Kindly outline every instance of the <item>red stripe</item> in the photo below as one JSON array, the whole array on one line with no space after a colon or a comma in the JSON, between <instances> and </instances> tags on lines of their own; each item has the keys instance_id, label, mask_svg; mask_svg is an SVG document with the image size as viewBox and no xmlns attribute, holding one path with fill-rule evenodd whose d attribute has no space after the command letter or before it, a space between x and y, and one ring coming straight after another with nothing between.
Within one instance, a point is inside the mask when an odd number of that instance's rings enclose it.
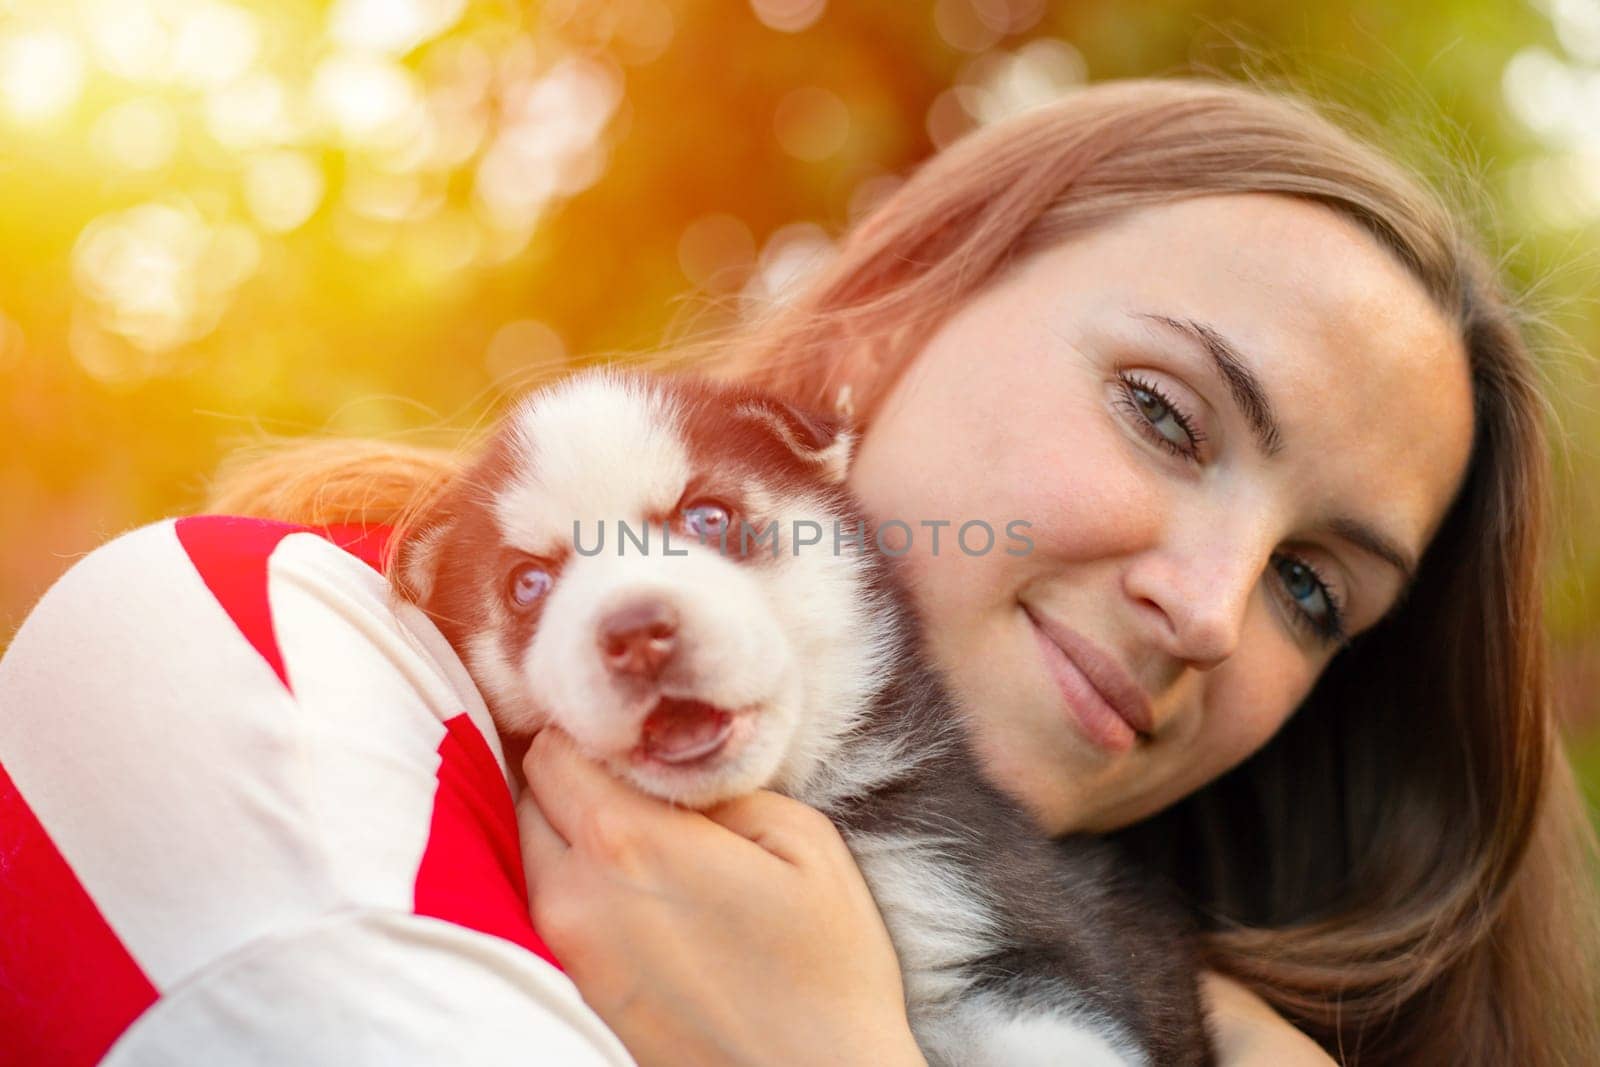
<instances>
[{"instance_id":1,"label":"red stripe","mask_svg":"<svg viewBox=\"0 0 1600 1067\"><path fill-rule=\"evenodd\" d=\"M486 741L464 712L446 721L447 732L439 746L438 784L428 839L415 882L415 911L510 940L560 966L531 923L514 810L507 784Z\"/></svg>"},{"instance_id":2,"label":"red stripe","mask_svg":"<svg viewBox=\"0 0 1600 1067\"><path fill-rule=\"evenodd\" d=\"M428 840L414 885L415 913L438 918L508 939L555 963L554 957L534 930L529 914L515 817L508 788L486 741L464 713L446 722L447 734L440 743L436 793ZM284 537L296 532L318 533L381 571L392 529L388 527L338 526L319 528L228 516L197 516L177 520L178 538L203 581L240 631L288 688L289 683L275 633L268 598L268 566L271 554Z\"/></svg>"},{"instance_id":3,"label":"red stripe","mask_svg":"<svg viewBox=\"0 0 1600 1067\"><path fill-rule=\"evenodd\" d=\"M96 1063L128 1026L158 999L158 991L121 943L4 770L0 769L0 944L0 1064L69 1067Z\"/></svg>"},{"instance_id":4,"label":"red stripe","mask_svg":"<svg viewBox=\"0 0 1600 1067\"><path fill-rule=\"evenodd\" d=\"M269 665L287 689L289 682L275 632L268 599L268 561L273 550L284 537L305 528L262 520L219 516L195 516L178 519L175 526L176 535L200 577L241 633Z\"/></svg>"},{"instance_id":5,"label":"red stripe","mask_svg":"<svg viewBox=\"0 0 1600 1067\"><path fill-rule=\"evenodd\" d=\"M264 659L287 689L291 688L276 636L268 596L268 565L273 550L289 533L312 532L321 535L380 570L391 528L345 525L316 528L253 518L207 515L179 518L174 531L197 573L247 641Z\"/></svg>"},{"instance_id":6,"label":"red stripe","mask_svg":"<svg viewBox=\"0 0 1600 1067\"><path fill-rule=\"evenodd\" d=\"M341 548L361 559L378 572L383 574L387 549L394 528L387 526L365 526L349 524L340 524L323 527L309 527L305 528L322 536Z\"/></svg>"}]
</instances>

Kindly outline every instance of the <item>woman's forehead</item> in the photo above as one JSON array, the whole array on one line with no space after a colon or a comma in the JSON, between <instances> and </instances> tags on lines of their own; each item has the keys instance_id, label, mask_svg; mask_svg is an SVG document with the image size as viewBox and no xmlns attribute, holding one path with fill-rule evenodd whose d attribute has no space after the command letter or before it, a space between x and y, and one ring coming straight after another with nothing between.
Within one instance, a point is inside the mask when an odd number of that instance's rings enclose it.
<instances>
[{"instance_id":1,"label":"woman's forehead","mask_svg":"<svg viewBox=\"0 0 1600 1067\"><path fill-rule=\"evenodd\" d=\"M1038 254L1032 264L1046 287L1060 270L1097 281L1102 287L1148 297L1162 296L1210 302L1260 318L1260 323L1242 322L1241 328L1334 325L1342 329L1378 328L1377 316L1392 322L1404 319L1449 336L1453 328L1409 269L1357 222L1325 206L1299 198L1264 194L1234 194L1188 198L1137 209Z\"/></svg>"}]
</instances>

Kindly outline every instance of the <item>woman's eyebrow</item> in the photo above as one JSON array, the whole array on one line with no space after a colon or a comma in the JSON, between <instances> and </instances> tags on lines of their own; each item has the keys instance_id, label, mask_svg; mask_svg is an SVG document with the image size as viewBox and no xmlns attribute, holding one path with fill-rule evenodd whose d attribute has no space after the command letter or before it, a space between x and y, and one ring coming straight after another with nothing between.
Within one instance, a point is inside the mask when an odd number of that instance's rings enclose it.
<instances>
[{"instance_id":1,"label":"woman's eyebrow","mask_svg":"<svg viewBox=\"0 0 1600 1067\"><path fill-rule=\"evenodd\" d=\"M1156 313L1138 312L1135 317L1162 324L1199 344L1210 358L1213 367L1225 383L1232 398L1250 426L1262 453L1269 458L1282 449L1282 433L1271 403L1259 379L1251 369L1249 363L1225 337L1209 325L1188 319L1179 319Z\"/></svg>"},{"instance_id":2,"label":"woman's eyebrow","mask_svg":"<svg viewBox=\"0 0 1600 1067\"><path fill-rule=\"evenodd\" d=\"M1334 534L1363 550L1387 562L1400 571L1403 581L1399 595L1403 596L1414 579L1417 565L1412 555L1398 546L1396 542L1366 523L1346 517L1340 517L1327 524Z\"/></svg>"},{"instance_id":3,"label":"woman's eyebrow","mask_svg":"<svg viewBox=\"0 0 1600 1067\"><path fill-rule=\"evenodd\" d=\"M1263 454L1269 458L1282 450L1282 432L1270 401L1261 383L1237 348L1215 328L1201 322L1148 312L1135 312L1134 317L1161 324L1196 342L1207 353L1215 370L1227 386L1232 398L1249 424ZM1414 579L1417 565L1414 557L1394 540L1366 522L1348 517L1339 517L1326 524L1333 533L1354 546L1388 563L1400 572L1403 579L1402 594Z\"/></svg>"}]
</instances>

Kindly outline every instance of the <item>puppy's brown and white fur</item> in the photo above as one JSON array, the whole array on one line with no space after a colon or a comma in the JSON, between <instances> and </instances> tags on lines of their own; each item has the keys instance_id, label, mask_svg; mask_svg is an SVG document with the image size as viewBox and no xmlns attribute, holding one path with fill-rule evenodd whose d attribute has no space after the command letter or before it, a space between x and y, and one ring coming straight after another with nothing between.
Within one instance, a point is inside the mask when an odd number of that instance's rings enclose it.
<instances>
[{"instance_id":1,"label":"puppy's brown and white fur","mask_svg":"<svg viewBox=\"0 0 1600 1067\"><path fill-rule=\"evenodd\" d=\"M878 902L901 960L912 1027L931 1062L942 1064L1203 1064L1212 1061L1196 985L1197 960L1182 913L1140 881L1104 845L1085 839L1050 841L1030 827L1024 812L982 779L944 686L923 651L913 607L871 534L843 482L853 441L839 425L750 389L596 369L530 395L508 416L479 460L401 535L391 573L402 595L422 605L464 659L502 731L514 736L556 723L586 752L647 792L696 808L764 786L795 796L831 816L851 848Z\"/></svg>"}]
</instances>

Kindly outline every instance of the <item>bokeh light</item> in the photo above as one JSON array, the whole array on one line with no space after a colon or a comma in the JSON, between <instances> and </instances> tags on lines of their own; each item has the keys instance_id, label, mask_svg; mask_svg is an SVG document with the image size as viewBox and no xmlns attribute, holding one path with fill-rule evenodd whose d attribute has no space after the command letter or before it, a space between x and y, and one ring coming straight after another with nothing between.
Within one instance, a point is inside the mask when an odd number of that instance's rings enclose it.
<instances>
[{"instance_id":1,"label":"bokeh light","mask_svg":"<svg viewBox=\"0 0 1600 1067\"><path fill-rule=\"evenodd\" d=\"M714 292L727 292L739 288L745 281L756 257L755 240L748 226L740 219L724 213L714 213L694 220L683 232L678 244L678 261L686 278L696 287Z\"/></svg>"},{"instance_id":2,"label":"bokeh light","mask_svg":"<svg viewBox=\"0 0 1600 1067\"><path fill-rule=\"evenodd\" d=\"M1013 52L999 50L988 53L971 64L964 73L963 81L974 91L961 98L964 106L980 124L986 124L1049 101L1085 82L1087 74L1085 59L1068 41L1040 37L1025 44Z\"/></svg>"},{"instance_id":3,"label":"bokeh light","mask_svg":"<svg viewBox=\"0 0 1600 1067\"><path fill-rule=\"evenodd\" d=\"M243 188L244 198L251 214L264 229L275 232L290 231L304 224L318 207L324 192L324 173L306 153L288 150L265 152L253 155L244 163Z\"/></svg>"},{"instance_id":4,"label":"bokeh light","mask_svg":"<svg viewBox=\"0 0 1600 1067\"><path fill-rule=\"evenodd\" d=\"M287 87L282 81L267 73L257 73L245 77L206 96L203 107L204 121L211 138L226 149L239 150L265 146L289 144L301 139L306 123L298 118Z\"/></svg>"},{"instance_id":5,"label":"bokeh light","mask_svg":"<svg viewBox=\"0 0 1600 1067\"><path fill-rule=\"evenodd\" d=\"M591 59L572 56L538 78L517 81L502 91L502 124L483 155L477 170L475 192L491 221L509 231L528 231L552 199L581 192L599 178L606 160L598 140L621 98L620 80L610 68Z\"/></svg>"},{"instance_id":6,"label":"bokeh light","mask_svg":"<svg viewBox=\"0 0 1600 1067\"><path fill-rule=\"evenodd\" d=\"M835 251L835 243L823 228L813 223L801 222L780 227L771 234L762 249L754 271L744 289L744 297L758 303L781 302L790 297L808 276L825 266Z\"/></svg>"},{"instance_id":7,"label":"bokeh light","mask_svg":"<svg viewBox=\"0 0 1600 1067\"><path fill-rule=\"evenodd\" d=\"M951 47L970 53L982 52L998 43L1006 32L1003 23L991 17L987 19L983 16L982 5L975 5L973 0L935 0L933 13L934 21L940 35Z\"/></svg>"},{"instance_id":8,"label":"bokeh light","mask_svg":"<svg viewBox=\"0 0 1600 1067\"><path fill-rule=\"evenodd\" d=\"M395 56L402 56L451 27L460 19L465 7L465 0L337 0L329 16L329 37L338 44L353 50L373 50Z\"/></svg>"},{"instance_id":9,"label":"bokeh light","mask_svg":"<svg viewBox=\"0 0 1600 1067\"><path fill-rule=\"evenodd\" d=\"M253 272L259 262L259 242L250 230L237 222L209 223L191 203L148 203L95 220L82 234L73 252L74 276L86 296L101 310L103 326L145 350L169 349L207 333L235 288Z\"/></svg>"},{"instance_id":10,"label":"bokeh light","mask_svg":"<svg viewBox=\"0 0 1600 1067\"><path fill-rule=\"evenodd\" d=\"M256 58L260 44L260 33L255 18L245 11L229 4L196 2L188 5L174 26L170 46L170 71L176 81L199 88L228 84L247 71Z\"/></svg>"},{"instance_id":11,"label":"bokeh light","mask_svg":"<svg viewBox=\"0 0 1600 1067\"><path fill-rule=\"evenodd\" d=\"M1545 0L1543 5L1552 22L1562 48L1576 59L1591 63L1600 62L1600 4L1592 0Z\"/></svg>"},{"instance_id":12,"label":"bokeh light","mask_svg":"<svg viewBox=\"0 0 1600 1067\"><path fill-rule=\"evenodd\" d=\"M78 98L84 78L84 65L81 50L77 42L61 31L46 28L12 33L0 38L0 99L10 117L23 123L42 123L58 117L70 109Z\"/></svg>"},{"instance_id":13,"label":"bokeh light","mask_svg":"<svg viewBox=\"0 0 1600 1067\"><path fill-rule=\"evenodd\" d=\"M559 369L568 356L566 346L558 332L545 322L533 319L519 319L504 324L495 331L485 351L484 367L494 381L522 380Z\"/></svg>"},{"instance_id":14,"label":"bokeh light","mask_svg":"<svg viewBox=\"0 0 1600 1067\"><path fill-rule=\"evenodd\" d=\"M385 57L357 52L341 52L324 59L315 72L311 88L312 102L346 146L361 148L395 147L410 133L421 118L418 112L419 91L414 78L406 68Z\"/></svg>"},{"instance_id":15,"label":"bokeh light","mask_svg":"<svg viewBox=\"0 0 1600 1067\"><path fill-rule=\"evenodd\" d=\"M847 106L835 93L819 87L806 87L789 92L779 101L774 117L774 130L778 140L786 152L798 159L814 162L826 159L843 148L850 131L850 114Z\"/></svg>"},{"instance_id":16,"label":"bokeh light","mask_svg":"<svg viewBox=\"0 0 1600 1067\"><path fill-rule=\"evenodd\" d=\"M749 0L757 18L767 27L787 33L797 33L811 27L820 19L826 8L826 0Z\"/></svg>"},{"instance_id":17,"label":"bokeh light","mask_svg":"<svg viewBox=\"0 0 1600 1067\"><path fill-rule=\"evenodd\" d=\"M89 131L91 144L108 165L132 171L155 171L166 165L172 158L178 146L180 131L175 111L167 101L158 97L145 97L125 101L108 107L93 123Z\"/></svg>"}]
</instances>

